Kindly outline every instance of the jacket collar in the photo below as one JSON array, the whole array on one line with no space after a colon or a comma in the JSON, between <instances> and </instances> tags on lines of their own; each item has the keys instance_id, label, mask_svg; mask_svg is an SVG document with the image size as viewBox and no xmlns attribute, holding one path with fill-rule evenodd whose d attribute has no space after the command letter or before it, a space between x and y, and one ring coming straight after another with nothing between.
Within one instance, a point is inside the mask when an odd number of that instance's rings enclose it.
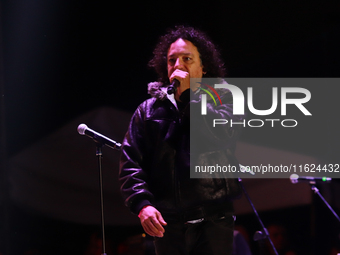
<instances>
[{"instance_id":1,"label":"jacket collar","mask_svg":"<svg viewBox=\"0 0 340 255\"><path fill-rule=\"evenodd\" d=\"M167 87L170 85L164 85L163 83L159 82L150 82L148 85L148 94L157 99L162 101L166 99L170 99L168 100L178 109L176 101L174 97L174 94L170 95L167 94ZM225 89L216 89L215 91L221 96L225 95L225 94L230 92L229 90ZM221 79L216 80L220 83L227 83L226 81L222 79ZM201 90L200 90L196 92L198 93L198 95L205 93ZM212 93L214 92L209 89L209 88L206 89ZM213 99L209 98L208 97L208 101Z\"/></svg>"},{"instance_id":2,"label":"jacket collar","mask_svg":"<svg viewBox=\"0 0 340 255\"><path fill-rule=\"evenodd\" d=\"M167 86L164 86L163 83L159 82L152 82L148 84L148 94L157 99L162 101L166 99L170 99L168 100L178 109L176 101L174 97L174 94L168 95L167 92Z\"/></svg>"}]
</instances>

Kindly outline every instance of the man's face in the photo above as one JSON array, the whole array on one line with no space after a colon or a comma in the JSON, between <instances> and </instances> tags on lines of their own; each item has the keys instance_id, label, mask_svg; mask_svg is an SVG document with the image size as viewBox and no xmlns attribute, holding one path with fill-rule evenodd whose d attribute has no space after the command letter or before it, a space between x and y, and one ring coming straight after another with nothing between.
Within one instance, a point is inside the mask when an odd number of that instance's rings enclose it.
<instances>
[{"instance_id":1,"label":"man's face","mask_svg":"<svg viewBox=\"0 0 340 255\"><path fill-rule=\"evenodd\" d=\"M203 74L203 68L198 50L190 41L179 38L179 39L170 45L167 57L168 75L169 78L173 72L177 69L184 71L189 73L189 78L202 78Z\"/></svg>"}]
</instances>

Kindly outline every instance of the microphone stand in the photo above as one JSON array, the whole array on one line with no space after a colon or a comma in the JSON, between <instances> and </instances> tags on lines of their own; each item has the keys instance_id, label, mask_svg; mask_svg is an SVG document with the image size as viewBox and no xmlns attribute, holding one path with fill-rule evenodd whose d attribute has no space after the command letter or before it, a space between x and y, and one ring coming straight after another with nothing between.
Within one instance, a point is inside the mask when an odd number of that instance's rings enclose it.
<instances>
[{"instance_id":1,"label":"microphone stand","mask_svg":"<svg viewBox=\"0 0 340 255\"><path fill-rule=\"evenodd\" d=\"M104 219L104 211L103 192L102 171L102 147L105 145L113 149L115 149L119 150L121 146L122 145L88 128L85 124L80 124L77 129L79 134L84 135L86 135L94 140L96 144L96 155L98 159L99 176L100 188L100 195L101 213L101 217L102 239L102 248L103 252L102 255L106 255L105 234L104 226L105 228ZM86 133L90 131L90 134Z\"/></svg>"},{"instance_id":2,"label":"microphone stand","mask_svg":"<svg viewBox=\"0 0 340 255\"><path fill-rule=\"evenodd\" d=\"M101 213L101 219L102 237L102 251L103 251L102 255L106 255L105 235L105 233L104 226L105 228L104 219L104 211L103 192L102 171L102 144L96 142L96 155L98 159L99 176L100 188L100 195Z\"/></svg>"},{"instance_id":3,"label":"microphone stand","mask_svg":"<svg viewBox=\"0 0 340 255\"><path fill-rule=\"evenodd\" d=\"M312 191L314 191L314 193L318 195L320 198L325 204L335 217L340 223L340 219L339 217L329 204L324 198L319 191L319 189L315 186L315 182L314 181L310 181L309 183L311 187Z\"/></svg>"},{"instance_id":4,"label":"microphone stand","mask_svg":"<svg viewBox=\"0 0 340 255\"><path fill-rule=\"evenodd\" d=\"M279 255L275 247L270 238L268 231L265 227L261 219L246 190L242 182L242 180L239 176L238 180L248 201L250 204L262 228L262 230L255 233L253 238L255 242L256 241L260 241L263 240L267 238L273 250L276 255Z\"/></svg>"}]
</instances>

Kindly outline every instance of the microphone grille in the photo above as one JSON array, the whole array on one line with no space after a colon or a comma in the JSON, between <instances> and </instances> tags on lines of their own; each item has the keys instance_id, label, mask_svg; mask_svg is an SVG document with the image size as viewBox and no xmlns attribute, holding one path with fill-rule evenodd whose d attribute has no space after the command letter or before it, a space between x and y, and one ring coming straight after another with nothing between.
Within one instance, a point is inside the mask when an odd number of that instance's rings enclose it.
<instances>
[{"instance_id":1,"label":"microphone grille","mask_svg":"<svg viewBox=\"0 0 340 255\"><path fill-rule=\"evenodd\" d=\"M292 174L290 177L290 179L291 183L295 184L299 182L298 181L299 176L296 174Z\"/></svg>"},{"instance_id":2,"label":"microphone grille","mask_svg":"<svg viewBox=\"0 0 340 255\"><path fill-rule=\"evenodd\" d=\"M82 135L85 135L85 130L88 128L86 124L80 124L77 129L78 133Z\"/></svg>"}]
</instances>

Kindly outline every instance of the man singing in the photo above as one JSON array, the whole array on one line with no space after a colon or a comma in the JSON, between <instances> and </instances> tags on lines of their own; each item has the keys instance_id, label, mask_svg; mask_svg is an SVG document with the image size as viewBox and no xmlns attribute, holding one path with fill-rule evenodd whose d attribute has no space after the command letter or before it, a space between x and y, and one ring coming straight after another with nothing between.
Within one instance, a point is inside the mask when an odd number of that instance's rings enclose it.
<instances>
[{"instance_id":1,"label":"man singing","mask_svg":"<svg viewBox=\"0 0 340 255\"><path fill-rule=\"evenodd\" d=\"M232 116L232 94L227 90L221 88L218 92L222 104L216 106L212 100L207 100L207 115L200 115L202 93L205 91L200 89L202 77L224 77L225 73L224 64L216 47L204 33L191 27L179 26L161 37L154 51L154 55L149 64L159 76L159 81L150 83L148 87L151 98L139 105L132 118L122 145L119 179L121 184L121 192L129 209L138 216L146 233L153 236L157 255L198 254L221 255L232 254L233 232L234 223L232 199L238 196L241 191L236 179L223 176L200 178L190 178L190 160L202 165L206 162L223 166L231 165L240 168L234 155L236 138L240 135L238 128L224 126L215 128L206 124L209 119L215 118L239 121L241 117ZM197 130L204 142L199 146L190 149L190 128ZM167 93L167 87L176 81L174 93ZM198 114L193 116L189 113L196 109ZM190 82L190 78L194 78L195 82Z\"/></svg>"}]
</instances>

